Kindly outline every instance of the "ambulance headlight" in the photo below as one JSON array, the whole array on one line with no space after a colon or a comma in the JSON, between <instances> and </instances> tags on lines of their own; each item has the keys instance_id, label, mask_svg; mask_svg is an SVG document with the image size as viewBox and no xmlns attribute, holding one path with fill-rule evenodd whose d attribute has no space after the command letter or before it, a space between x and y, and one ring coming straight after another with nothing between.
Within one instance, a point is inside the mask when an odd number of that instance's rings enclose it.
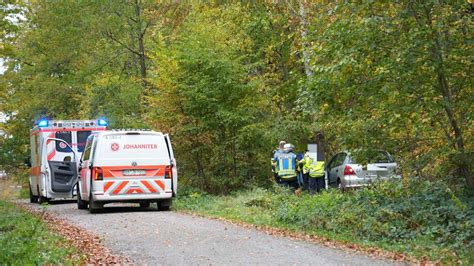
<instances>
[{"instance_id":1,"label":"ambulance headlight","mask_svg":"<svg viewBox=\"0 0 474 266\"><path fill-rule=\"evenodd\" d=\"M49 123L48 124L48 120L39 120L37 125L40 127L47 127Z\"/></svg>"},{"instance_id":2,"label":"ambulance headlight","mask_svg":"<svg viewBox=\"0 0 474 266\"><path fill-rule=\"evenodd\" d=\"M98 125L101 126L107 126L107 121L104 119L99 119L98 121Z\"/></svg>"}]
</instances>

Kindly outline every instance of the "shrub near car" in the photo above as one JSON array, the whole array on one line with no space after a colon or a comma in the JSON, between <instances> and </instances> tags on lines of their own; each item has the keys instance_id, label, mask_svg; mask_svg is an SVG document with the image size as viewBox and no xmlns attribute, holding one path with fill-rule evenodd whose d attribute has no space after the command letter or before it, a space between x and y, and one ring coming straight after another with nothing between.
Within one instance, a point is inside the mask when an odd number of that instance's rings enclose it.
<instances>
[{"instance_id":1,"label":"shrub near car","mask_svg":"<svg viewBox=\"0 0 474 266\"><path fill-rule=\"evenodd\" d=\"M340 188L346 188L366 186L373 182L375 179L394 177L400 177L397 173L398 164L397 164L389 153L384 151L378 151L370 158L369 163L365 166L357 163L348 152L341 152L333 156L326 167L328 182L329 185L336 186Z\"/></svg>"},{"instance_id":2,"label":"shrub near car","mask_svg":"<svg viewBox=\"0 0 474 266\"><path fill-rule=\"evenodd\" d=\"M79 166L80 176L78 184L79 191L78 196L78 209L89 209L92 213L100 209L106 204L114 202L130 202L139 203L141 207L149 207L151 203L156 203L159 210L168 210L177 191L177 177L176 164L169 136L159 132L126 130L128 131L107 131L91 135L88 139Z\"/></svg>"}]
</instances>

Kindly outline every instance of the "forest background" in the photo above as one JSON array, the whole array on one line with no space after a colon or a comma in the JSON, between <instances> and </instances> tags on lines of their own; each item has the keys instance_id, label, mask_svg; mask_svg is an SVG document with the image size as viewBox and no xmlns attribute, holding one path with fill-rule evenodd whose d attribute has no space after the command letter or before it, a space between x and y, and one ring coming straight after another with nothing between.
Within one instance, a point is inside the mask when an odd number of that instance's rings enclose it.
<instances>
[{"instance_id":1,"label":"forest background","mask_svg":"<svg viewBox=\"0 0 474 266\"><path fill-rule=\"evenodd\" d=\"M323 143L327 157L341 150L351 150L362 162L375 150L386 150L395 156L405 176L426 179L446 179L453 183L462 183L470 192L474 190L473 161L473 54L473 5L463 1L404 1L394 2L364 1L360 3L314 1L238 2L214 1L209 3L144 1L22 1L9 0L0 2L0 54L5 68L0 80L0 112L7 116L0 129L4 134L0 141L0 167L14 174L26 174L23 161L29 154L29 130L38 118L71 119L92 119L105 116L112 128L149 128L171 134L183 183L213 193L226 193L249 186L270 184L270 157L280 139L295 143L301 152L309 142Z\"/></svg>"}]
</instances>

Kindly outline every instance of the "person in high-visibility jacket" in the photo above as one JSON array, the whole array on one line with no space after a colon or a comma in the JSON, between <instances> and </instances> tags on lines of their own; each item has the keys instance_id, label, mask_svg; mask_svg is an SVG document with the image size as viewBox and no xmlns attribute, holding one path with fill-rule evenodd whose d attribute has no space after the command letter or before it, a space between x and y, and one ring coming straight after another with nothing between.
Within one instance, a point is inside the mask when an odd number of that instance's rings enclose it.
<instances>
[{"instance_id":1,"label":"person in high-visibility jacket","mask_svg":"<svg viewBox=\"0 0 474 266\"><path fill-rule=\"evenodd\" d=\"M304 169L307 173L309 177L308 179L309 187L309 193L314 196L315 192L318 192L318 194L321 190L325 188L325 162L323 161L317 161L313 163L313 159L308 156L305 156L304 161Z\"/></svg>"},{"instance_id":2,"label":"person in high-visibility jacket","mask_svg":"<svg viewBox=\"0 0 474 266\"><path fill-rule=\"evenodd\" d=\"M303 190L308 190L309 188L309 170L308 166L310 163L308 164L307 161L312 159L309 156L308 151L307 149L302 160L299 161L300 164L302 169L302 174L303 186Z\"/></svg>"},{"instance_id":3,"label":"person in high-visibility jacket","mask_svg":"<svg viewBox=\"0 0 474 266\"><path fill-rule=\"evenodd\" d=\"M284 144L284 153L279 154L275 154L274 160L277 163L276 168L281 181L280 181L283 186L287 186L291 187L295 189L297 188L297 183L296 176L297 178L296 168L297 164L296 156L293 152L295 146L291 144Z\"/></svg>"},{"instance_id":4,"label":"person in high-visibility jacket","mask_svg":"<svg viewBox=\"0 0 474 266\"><path fill-rule=\"evenodd\" d=\"M277 162L275 158L284 153L284 146L286 143L284 140L280 141L278 149L273 152L273 157L271 160L272 171L274 175L275 182L278 184L282 183L281 182L278 172L277 166Z\"/></svg>"}]
</instances>

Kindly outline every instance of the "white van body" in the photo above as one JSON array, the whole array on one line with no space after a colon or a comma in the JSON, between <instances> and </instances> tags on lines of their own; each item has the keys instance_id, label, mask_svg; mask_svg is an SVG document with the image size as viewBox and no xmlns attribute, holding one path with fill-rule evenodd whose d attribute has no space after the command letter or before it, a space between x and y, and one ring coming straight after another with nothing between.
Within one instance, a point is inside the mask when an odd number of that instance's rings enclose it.
<instances>
[{"instance_id":1,"label":"white van body","mask_svg":"<svg viewBox=\"0 0 474 266\"><path fill-rule=\"evenodd\" d=\"M160 132L137 130L126 130L118 131L114 130L92 134L87 141L85 150L80 161L78 186L79 190L78 197L78 209L84 209L88 207L91 212L102 208L104 204L115 202L132 202L139 203L143 207L147 207L152 203L156 202L159 209L167 210L171 206L172 198L177 194L177 182L178 178L176 164L169 136Z\"/></svg>"},{"instance_id":2,"label":"white van body","mask_svg":"<svg viewBox=\"0 0 474 266\"><path fill-rule=\"evenodd\" d=\"M31 170L29 179L30 197L30 202L44 202L54 199L71 199L75 195L75 191L74 187L77 182L77 163L84 149L87 138L93 133L106 130L106 122L102 119L97 120L40 120L36 126L30 132L30 141L31 155L30 160Z\"/></svg>"}]
</instances>

